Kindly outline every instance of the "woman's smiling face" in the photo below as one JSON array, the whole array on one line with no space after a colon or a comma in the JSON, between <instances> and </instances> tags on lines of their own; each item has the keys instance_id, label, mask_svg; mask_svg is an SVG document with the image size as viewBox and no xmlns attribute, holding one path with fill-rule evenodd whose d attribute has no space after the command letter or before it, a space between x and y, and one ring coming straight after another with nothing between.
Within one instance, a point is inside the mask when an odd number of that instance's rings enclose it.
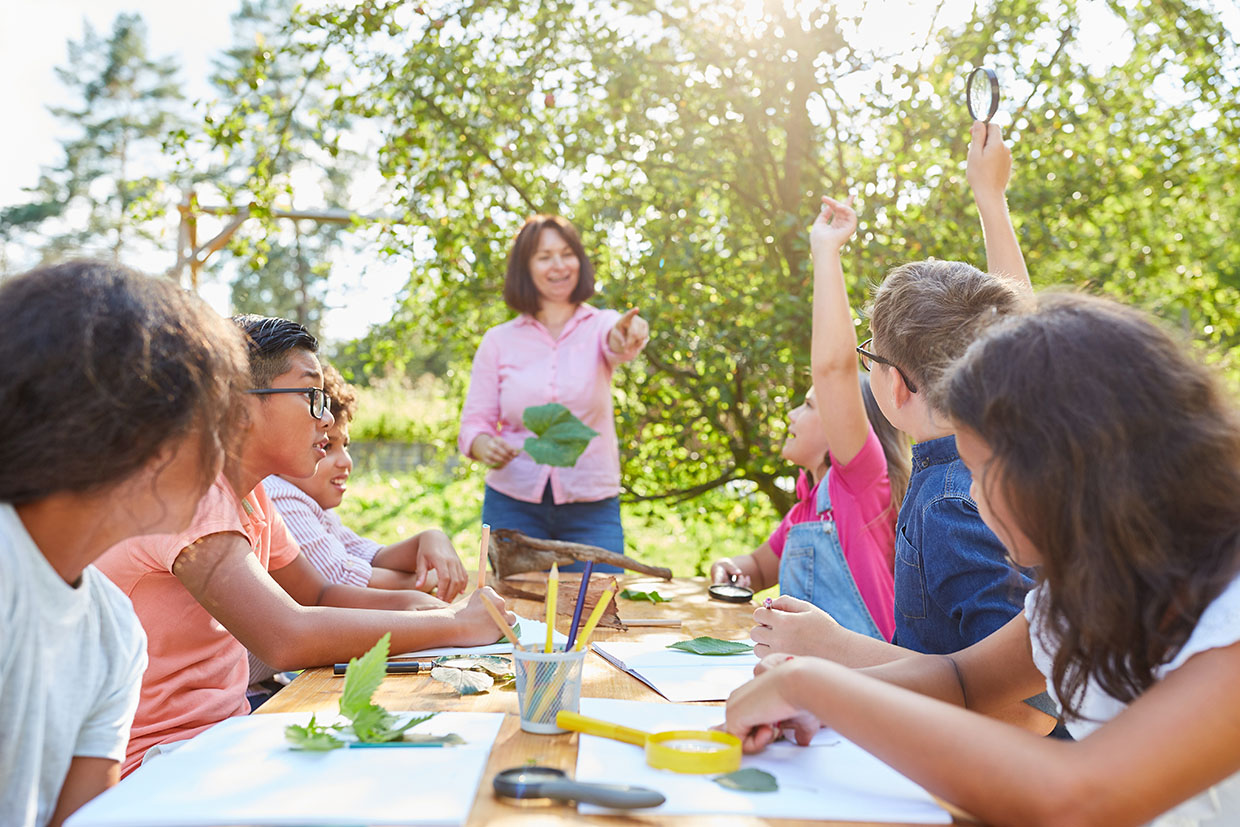
<instances>
[{"instance_id":1,"label":"woman's smiling face","mask_svg":"<svg viewBox=\"0 0 1240 827\"><path fill-rule=\"evenodd\" d=\"M557 303L568 303L578 283L581 262L566 239L555 228L547 227L542 230L538 239L538 244L529 262L530 276L542 302Z\"/></svg>"}]
</instances>

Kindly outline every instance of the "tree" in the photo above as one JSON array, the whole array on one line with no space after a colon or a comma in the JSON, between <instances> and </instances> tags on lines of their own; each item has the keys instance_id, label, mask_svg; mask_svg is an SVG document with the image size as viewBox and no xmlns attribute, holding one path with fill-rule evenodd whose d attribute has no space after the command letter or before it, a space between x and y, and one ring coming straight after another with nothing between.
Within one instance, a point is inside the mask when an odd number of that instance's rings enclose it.
<instances>
[{"instance_id":1,"label":"tree","mask_svg":"<svg viewBox=\"0 0 1240 827\"><path fill-rule=\"evenodd\" d=\"M234 44L217 60L212 79L221 97L208 111L206 138L212 149L221 150L204 179L218 198L235 206L255 202L257 219L234 237L227 250L237 265L230 295L237 312L255 312L294 319L318 334L324 312L332 258L342 239L342 227L305 220L289 223L270 220L264 209L278 204L291 209L316 200L315 206L347 208L351 177L359 154L341 143L349 122L341 113L330 114L340 79L326 59L327 47L299 48L286 24L295 7L293 0L245 0L233 18ZM187 141L184 152L188 159L194 152Z\"/></svg>"},{"instance_id":2,"label":"tree","mask_svg":"<svg viewBox=\"0 0 1240 827\"><path fill-rule=\"evenodd\" d=\"M865 304L866 285L903 260L933 256L982 262L982 245L963 172L969 122L962 103L963 77L974 62L993 63L1004 77L1018 163L1010 200L1036 282L1115 292L1163 314L1219 347L1234 344L1238 244L1235 240L1237 48L1216 16L1187 0L1110 5L1116 21L1134 39L1131 52L1101 64L1078 37L1078 3L999 0L950 25L930 24L924 42L896 51L862 42L860 18L840 17L830 4L766 3L758 10L742 0L617 0L605 6L570 0L448 0L433 7L377 2L299 14L290 23L301 49L340 49L352 66L335 104L385 139L378 165L395 189L394 203L420 231L386 236L388 251L414 260L408 296L391 334L447 342L458 366L450 374L459 393L481 331L509 315L499 299L507 242L526 213L564 213L584 229L607 306L640 306L656 332L643 360L619 373L617 398L629 496L689 495L739 478L754 483L782 510L791 499L777 481L787 470L778 457L784 411L807 386L809 312L806 231L820 192L855 192L862 212L862 235L848 259L855 307Z\"/></svg>"},{"instance_id":3,"label":"tree","mask_svg":"<svg viewBox=\"0 0 1240 827\"><path fill-rule=\"evenodd\" d=\"M169 212L170 171L162 153L164 138L183 121L182 96L176 77L178 69L173 58L153 58L148 51L145 25L138 14L121 14L115 19L110 35L101 36L87 23L81 40L68 42L68 64L55 70L77 101L67 107L51 107L51 111L77 133L63 143L64 157L60 165L44 171L29 203L0 210L0 239L28 241L45 259L87 253L119 260L134 244L163 245L164 218Z\"/></svg>"}]
</instances>

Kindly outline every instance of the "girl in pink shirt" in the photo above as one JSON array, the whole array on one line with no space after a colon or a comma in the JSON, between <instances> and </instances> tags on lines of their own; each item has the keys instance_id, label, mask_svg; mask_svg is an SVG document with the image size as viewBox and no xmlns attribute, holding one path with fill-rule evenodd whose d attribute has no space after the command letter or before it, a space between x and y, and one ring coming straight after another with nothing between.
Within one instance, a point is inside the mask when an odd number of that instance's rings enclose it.
<instances>
[{"instance_id":1,"label":"girl in pink shirt","mask_svg":"<svg viewBox=\"0 0 1240 827\"><path fill-rule=\"evenodd\" d=\"M519 316L486 332L474 358L469 389L462 413L458 446L463 453L492 467L487 475L482 520L495 528L516 529L531 537L581 542L621 553L625 552L619 513L620 468L610 383L615 365L635 358L648 341L649 327L634 308L623 315L613 310L601 310L584 303L594 294L594 272L575 228L562 217L540 215L529 218L516 236L508 261L503 299ZM598 433L572 468L541 466L521 450L526 438L534 435L522 425L524 409L553 402L560 403Z\"/></svg>"},{"instance_id":2,"label":"girl in pink shirt","mask_svg":"<svg viewBox=\"0 0 1240 827\"><path fill-rule=\"evenodd\" d=\"M803 477L797 486L799 500L765 544L749 555L718 560L711 566L712 581L749 585L759 590L780 583L784 605L803 599L829 612L843 627L889 641L894 631L894 587L893 564L896 514L910 475L907 437L891 426L876 405L864 374L858 382L855 336L842 269L830 250L843 243L836 240L846 229L825 205L811 231L815 279L811 360L814 386L803 405L793 410L783 455L813 473L814 487ZM761 644L768 629L760 625L751 632L754 640Z\"/></svg>"}]
</instances>

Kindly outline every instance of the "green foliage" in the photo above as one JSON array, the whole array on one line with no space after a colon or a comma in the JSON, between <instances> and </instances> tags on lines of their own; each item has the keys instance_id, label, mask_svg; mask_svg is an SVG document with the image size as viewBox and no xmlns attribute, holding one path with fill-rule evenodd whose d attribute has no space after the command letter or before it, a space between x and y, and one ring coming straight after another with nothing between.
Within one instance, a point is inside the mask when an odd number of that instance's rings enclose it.
<instances>
[{"instance_id":1,"label":"green foliage","mask_svg":"<svg viewBox=\"0 0 1240 827\"><path fill-rule=\"evenodd\" d=\"M740 791L753 792L774 792L778 790L778 783L774 775L761 769L753 768L744 768L730 773L713 777L712 781L726 788Z\"/></svg>"},{"instance_id":2,"label":"green foliage","mask_svg":"<svg viewBox=\"0 0 1240 827\"><path fill-rule=\"evenodd\" d=\"M666 648L673 648L693 654L709 656L723 656L747 653L753 651L753 646L742 642L725 640L707 636L701 636L691 640L679 641L669 644Z\"/></svg>"},{"instance_id":3,"label":"green foliage","mask_svg":"<svg viewBox=\"0 0 1240 827\"><path fill-rule=\"evenodd\" d=\"M525 439L523 449L539 464L561 467L572 467L591 441L599 433L583 423L564 406L558 403L551 403L543 405L527 407L523 413L523 424L537 436Z\"/></svg>"},{"instance_id":4,"label":"green foliage","mask_svg":"<svg viewBox=\"0 0 1240 827\"><path fill-rule=\"evenodd\" d=\"M661 501L621 502L627 553L644 562L669 568L678 576L703 575L716 557L749 553L764 541L780 518L766 499L755 491L731 487L712 490L690 501L674 504ZM358 472L351 478L349 491L338 511L343 523L361 534L384 544L402 540L423 529L437 527L445 531L459 551L477 548L483 489L480 475L468 476L469 465L462 465L458 474L431 466L404 473Z\"/></svg>"},{"instance_id":5,"label":"green foliage","mask_svg":"<svg viewBox=\"0 0 1240 827\"><path fill-rule=\"evenodd\" d=\"M286 727L285 732L286 739L294 749L313 751L325 751L344 747L344 743L333 734L335 728L317 723L316 717L313 713L311 718L307 725L290 725Z\"/></svg>"},{"instance_id":6,"label":"green foliage","mask_svg":"<svg viewBox=\"0 0 1240 827\"><path fill-rule=\"evenodd\" d=\"M603 6L578 0L447 0L432 7L380 2L296 11L284 30L288 46L269 46L263 67L314 54L338 55L349 76L320 117L325 137L343 117L381 137L377 163L409 228L380 227L384 253L410 256L413 266L403 304L372 345L374 360L407 364L431 344L453 399L463 394L469 359L483 330L509 317L500 296L509 238L525 214L556 211L578 222L598 271L599 306L640 307L655 333L644 356L617 371L615 383L624 478L630 497L688 496L744 479L783 512L791 503L778 450L784 434L784 412L807 386L809 303L805 232L821 191L857 194L862 228L845 261L855 307L864 305L866 286L900 261L933 256L982 262L982 244L963 171L968 124L961 97L966 69L982 61L999 69L1016 162L1009 201L1037 285L1069 284L1125 297L1166 317L1217 355L1236 342L1235 308L1240 279L1236 192L1238 49L1215 15L1189 0L1144 5L1117 0L1108 7L1132 39L1132 51L1108 66L1077 39L1082 3L1008 0L979 4L968 19L926 32L926 47L895 56L858 36L862 23L825 4L752 4L739 0L616 0ZM259 192L276 178L269 165L254 164L251 185Z\"/></svg>"}]
</instances>

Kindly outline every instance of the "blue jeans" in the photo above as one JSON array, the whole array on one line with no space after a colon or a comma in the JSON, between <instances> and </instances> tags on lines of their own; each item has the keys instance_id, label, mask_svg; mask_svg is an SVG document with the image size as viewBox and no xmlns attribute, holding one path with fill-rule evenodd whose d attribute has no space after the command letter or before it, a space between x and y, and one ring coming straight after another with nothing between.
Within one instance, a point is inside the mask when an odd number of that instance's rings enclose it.
<instances>
[{"instance_id":1,"label":"blue jeans","mask_svg":"<svg viewBox=\"0 0 1240 827\"><path fill-rule=\"evenodd\" d=\"M596 546L620 554L624 554L624 539L618 497L595 501L555 504L549 483L540 503L530 503L515 499L486 486L482 511L482 522L490 525L492 529L513 529L533 538L566 541ZM624 570L616 566L596 563L593 570L597 572L618 573ZM580 572L585 565L581 561L562 567L561 571Z\"/></svg>"}]
</instances>

